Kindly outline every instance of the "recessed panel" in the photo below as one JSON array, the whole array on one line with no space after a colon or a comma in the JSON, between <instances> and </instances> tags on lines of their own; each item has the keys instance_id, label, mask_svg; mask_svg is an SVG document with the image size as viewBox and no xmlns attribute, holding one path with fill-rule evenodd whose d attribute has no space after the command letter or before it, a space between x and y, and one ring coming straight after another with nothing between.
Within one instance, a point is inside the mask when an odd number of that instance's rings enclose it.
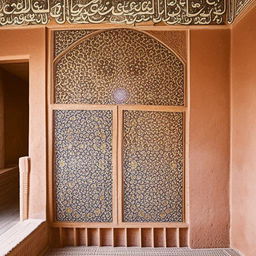
<instances>
[{"instance_id":1,"label":"recessed panel","mask_svg":"<svg viewBox=\"0 0 256 256\"><path fill-rule=\"evenodd\" d=\"M183 222L183 185L184 153L183 139L184 135L184 114L177 112L130 111L124 111L123 145L123 222Z\"/></svg>"},{"instance_id":2,"label":"recessed panel","mask_svg":"<svg viewBox=\"0 0 256 256\"><path fill-rule=\"evenodd\" d=\"M85 39L75 44L63 55L55 61L55 102L62 104L129 104L152 105L161 105L184 106L185 69L185 65L176 54L176 53L154 38L149 35L142 32L130 29L113 29L92 34Z\"/></svg>"},{"instance_id":3,"label":"recessed panel","mask_svg":"<svg viewBox=\"0 0 256 256\"><path fill-rule=\"evenodd\" d=\"M55 186L56 212L56 217L57 221L75 222L112 222L112 111L104 110L54 110L55 159L55 166L54 170Z\"/></svg>"}]
</instances>

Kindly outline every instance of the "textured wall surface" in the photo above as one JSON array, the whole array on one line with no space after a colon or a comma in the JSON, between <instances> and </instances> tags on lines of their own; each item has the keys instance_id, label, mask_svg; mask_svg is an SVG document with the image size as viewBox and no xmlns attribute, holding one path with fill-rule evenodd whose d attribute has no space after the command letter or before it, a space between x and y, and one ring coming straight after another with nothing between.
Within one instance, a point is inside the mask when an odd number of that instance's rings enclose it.
<instances>
[{"instance_id":1,"label":"textured wall surface","mask_svg":"<svg viewBox=\"0 0 256 256\"><path fill-rule=\"evenodd\" d=\"M255 159L256 147L256 120L255 116L256 102L256 74L255 70L256 64L256 31L255 27L256 19L256 7L233 28L232 35L232 156L231 168L232 178L231 176L232 188L231 227L231 245L239 250L247 256L252 256L256 255L256 244L255 240L256 234L256 199L255 201L256 188L255 184L256 178L256 163Z\"/></svg>"},{"instance_id":2,"label":"textured wall surface","mask_svg":"<svg viewBox=\"0 0 256 256\"><path fill-rule=\"evenodd\" d=\"M229 78L230 38L230 30L197 30L191 32L191 58L190 117L190 137L189 168L190 232L191 247L229 247L229 112Z\"/></svg>"},{"instance_id":3,"label":"textured wall surface","mask_svg":"<svg viewBox=\"0 0 256 256\"><path fill-rule=\"evenodd\" d=\"M4 91L2 79L2 70L0 70L0 169L3 168L4 168L4 156L5 158L4 151Z\"/></svg>"}]
</instances>

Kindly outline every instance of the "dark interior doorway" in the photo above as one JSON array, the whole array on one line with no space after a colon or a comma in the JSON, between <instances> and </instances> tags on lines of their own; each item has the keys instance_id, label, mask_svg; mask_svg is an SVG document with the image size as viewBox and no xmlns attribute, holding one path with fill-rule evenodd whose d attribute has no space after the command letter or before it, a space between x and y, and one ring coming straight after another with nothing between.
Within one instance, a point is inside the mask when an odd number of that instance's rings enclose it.
<instances>
[{"instance_id":1,"label":"dark interior doorway","mask_svg":"<svg viewBox=\"0 0 256 256\"><path fill-rule=\"evenodd\" d=\"M22 63L0 63L0 236L12 226L19 221L19 171L18 167L19 157L28 156L29 115L29 62L24 62Z\"/></svg>"}]
</instances>

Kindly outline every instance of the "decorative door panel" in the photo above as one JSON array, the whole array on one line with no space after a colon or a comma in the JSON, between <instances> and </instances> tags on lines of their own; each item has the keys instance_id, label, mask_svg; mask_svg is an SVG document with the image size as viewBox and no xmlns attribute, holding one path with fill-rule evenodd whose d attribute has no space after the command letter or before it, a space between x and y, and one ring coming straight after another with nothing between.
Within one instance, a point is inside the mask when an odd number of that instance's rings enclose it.
<instances>
[{"instance_id":1,"label":"decorative door panel","mask_svg":"<svg viewBox=\"0 0 256 256\"><path fill-rule=\"evenodd\" d=\"M112 232L112 238L115 239L115 234L125 234L128 245L129 232L135 232L138 238L144 231L135 228L161 227L153 232L164 234L163 226L169 228L173 225L184 225L185 220L185 147L186 81L186 33L182 31L149 31L145 32L133 29L116 28L103 30L57 30L49 34L54 37L51 55L52 72L49 102L49 115L51 127L49 137L53 136L49 149L53 149L52 174L53 179L50 183L54 193L52 205L51 219L57 227L72 228L89 227L86 233L88 237L100 228L99 240L105 234ZM146 236L153 238L149 231ZM136 229L127 230L130 226ZM168 229L165 234L167 239Z\"/></svg>"},{"instance_id":2,"label":"decorative door panel","mask_svg":"<svg viewBox=\"0 0 256 256\"><path fill-rule=\"evenodd\" d=\"M113 204L113 173L112 154L113 150L112 146L113 134L113 113L109 110L54 110L54 134L55 170L54 174L55 182L56 216L56 221L73 222L113 222L112 212Z\"/></svg>"},{"instance_id":3,"label":"decorative door panel","mask_svg":"<svg viewBox=\"0 0 256 256\"><path fill-rule=\"evenodd\" d=\"M180 112L140 111L136 110L124 110L123 115L123 133L122 137L123 159L122 167L123 179L123 222L183 222L183 194L184 146L184 114Z\"/></svg>"}]
</instances>

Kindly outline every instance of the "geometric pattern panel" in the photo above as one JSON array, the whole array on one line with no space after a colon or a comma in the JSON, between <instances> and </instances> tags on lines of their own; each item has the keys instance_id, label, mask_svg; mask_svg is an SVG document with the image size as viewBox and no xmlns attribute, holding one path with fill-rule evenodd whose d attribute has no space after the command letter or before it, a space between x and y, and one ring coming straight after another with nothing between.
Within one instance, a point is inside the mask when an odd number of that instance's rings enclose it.
<instances>
[{"instance_id":1,"label":"geometric pattern panel","mask_svg":"<svg viewBox=\"0 0 256 256\"><path fill-rule=\"evenodd\" d=\"M123 203L123 222L183 222L183 193L184 189L183 185L184 171L184 114L180 112L164 112L142 111L124 111L123 150L123 188L124 192Z\"/></svg>"},{"instance_id":2,"label":"geometric pattern panel","mask_svg":"<svg viewBox=\"0 0 256 256\"><path fill-rule=\"evenodd\" d=\"M69 51L56 60L55 67L55 102L62 104L130 104L154 105L184 106L185 72L185 65L174 52L162 44L157 40L142 32L129 29L111 29L90 36L78 43L73 45Z\"/></svg>"},{"instance_id":3,"label":"geometric pattern panel","mask_svg":"<svg viewBox=\"0 0 256 256\"><path fill-rule=\"evenodd\" d=\"M56 209L56 220L68 222L112 222L112 123L112 111L108 110L54 110L54 136L55 166L54 170Z\"/></svg>"}]
</instances>

